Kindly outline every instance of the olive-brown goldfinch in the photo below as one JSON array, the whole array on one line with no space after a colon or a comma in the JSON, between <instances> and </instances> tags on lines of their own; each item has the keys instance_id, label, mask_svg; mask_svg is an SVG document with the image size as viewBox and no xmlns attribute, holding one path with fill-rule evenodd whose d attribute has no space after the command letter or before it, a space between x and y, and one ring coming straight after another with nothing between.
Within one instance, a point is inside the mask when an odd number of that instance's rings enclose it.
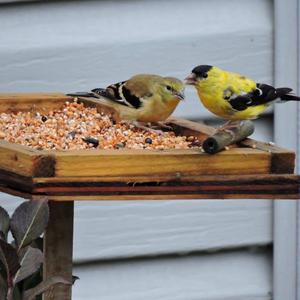
<instances>
[{"instance_id":1,"label":"olive-brown goldfinch","mask_svg":"<svg viewBox=\"0 0 300 300\"><path fill-rule=\"evenodd\" d=\"M163 77L156 75L144 74L140 74L134 76L127 80L110 85L105 88L96 88L87 93L72 93L67 95L78 97L93 97L105 102L116 110L122 120L143 122L148 123L155 123L166 120L173 112L180 101L184 99L184 83L179 79L171 77Z\"/></svg>"}]
</instances>

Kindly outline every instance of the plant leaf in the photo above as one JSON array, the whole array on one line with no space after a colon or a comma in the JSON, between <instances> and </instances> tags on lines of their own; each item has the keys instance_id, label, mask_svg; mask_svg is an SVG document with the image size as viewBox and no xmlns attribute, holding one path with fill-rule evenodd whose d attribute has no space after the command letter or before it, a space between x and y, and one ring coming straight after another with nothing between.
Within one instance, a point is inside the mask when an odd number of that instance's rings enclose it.
<instances>
[{"instance_id":1,"label":"plant leaf","mask_svg":"<svg viewBox=\"0 0 300 300\"><path fill-rule=\"evenodd\" d=\"M64 278L60 276L54 276L50 278L40 283L40 284L33 288L25 291L22 300L34 300L36 296L37 296L45 292L57 284L61 284L72 285L72 283Z\"/></svg>"},{"instance_id":2,"label":"plant leaf","mask_svg":"<svg viewBox=\"0 0 300 300\"><path fill-rule=\"evenodd\" d=\"M33 241L30 246L34 248L36 248L42 251L40 252L43 252L43 238L41 237L39 237Z\"/></svg>"},{"instance_id":3,"label":"plant leaf","mask_svg":"<svg viewBox=\"0 0 300 300\"><path fill-rule=\"evenodd\" d=\"M30 276L37 271L40 267L40 266L44 259L43 254L39 249L35 248L31 248L30 246L26 248L25 252L22 256L20 260L20 266L21 266L15 275L14 279L14 283L16 284L26 278Z\"/></svg>"},{"instance_id":4,"label":"plant leaf","mask_svg":"<svg viewBox=\"0 0 300 300\"><path fill-rule=\"evenodd\" d=\"M6 242L7 239L5 235L1 230L0 233L0 239L5 240Z\"/></svg>"},{"instance_id":5,"label":"plant leaf","mask_svg":"<svg viewBox=\"0 0 300 300\"><path fill-rule=\"evenodd\" d=\"M6 270L7 279L8 283L16 273L20 267L19 260L16 249L12 246L3 240L0 239L0 259L2 262Z\"/></svg>"},{"instance_id":6,"label":"plant leaf","mask_svg":"<svg viewBox=\"0 0 300 300\"><path fill-rule=\"evenodd\" d=\"M15 286L13 290L13 300L22 300L22 296L19 288L17 287L19 286Z\"/></svg>"},{"instance_id":7,"label":"plant leaf","mask_svg":"<svg viewBox=\"0 0 300 300\"><path fill-rule=\"evenodd\" d=\"M31 201L23 202L15 211L12 216L10 224L11 231L18 247L18 251L22 248L28 245L35 239L39 237L44 231L47 225L49 217L49 210L48 206L47 201L42 200L36 201Z\"/></svg>"},{"instance_id":8,"label":"plant leaf","mask_svg":"<svg viewBox=\"0 0 300 300\"><path fill-rule=\"evenodd\" d=\"M22 295L25 290L28 290L35 287L42 282L43 278L42 273L42 266L39 271L30 276L22 281L16 286L20 286L22 290Z\"/></svg>"},{"instance_id":9,"label":"plant leaf","mask_svg":"<svg viewBox=\"0 0 300 300\"><path fill-rule=\"evenodd\" d=\"M9 228L10 219L8 214L6 210L0 206L0 238L7 240L7 236Z\"/></svg>"},{"instance_id":10,"label":"plant leaf","mask_svg":"<svg viewBox=\"0 0 300 300\"><path fill-rule=\"evenodd\" d=\"M7 284L5 280L4 279L0 273L0 299L6 299L7 291Z\"/></svg>"}]
</instances>

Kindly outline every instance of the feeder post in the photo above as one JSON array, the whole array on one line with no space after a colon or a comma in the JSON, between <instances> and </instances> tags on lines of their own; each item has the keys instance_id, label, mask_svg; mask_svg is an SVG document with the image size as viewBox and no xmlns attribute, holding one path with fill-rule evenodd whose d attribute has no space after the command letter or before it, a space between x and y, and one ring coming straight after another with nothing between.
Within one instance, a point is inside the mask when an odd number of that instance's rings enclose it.
<instances>
[{"instance_id":1,"label":"feeder post","mask_svg":"<svg viewBox=\"0 0 300 300\"><path fill-rule=\"evenodd\" d=\"M43 276L45 280L54 276L61 276L71 282L72 282L72 268L73 246L73 231L74 209L74 201L60 202L49 201L50 216L44 239L44 251L45 259L43 267ZM72 285L58 284L44 294L44 300L71 300L72 294Z\"/></svg>"}]
</instances>

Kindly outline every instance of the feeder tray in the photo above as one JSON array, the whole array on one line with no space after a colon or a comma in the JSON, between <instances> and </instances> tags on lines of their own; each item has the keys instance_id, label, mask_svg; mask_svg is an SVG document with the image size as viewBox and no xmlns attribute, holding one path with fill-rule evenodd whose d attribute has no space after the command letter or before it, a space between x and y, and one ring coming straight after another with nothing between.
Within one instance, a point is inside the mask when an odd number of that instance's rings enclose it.
<instances>
[{"instance_id":1,"label":"feeder tray","mask_svg":"<svg viewBox=\"0 0 300 300\"><path fill-rule=\"evenodd\" d=\"M6 192L30 199L38 199L45 196L49 199L58 201L91 200L115 200L176 199L191 199L272 198L297 199L299 195L299 177L293 175L295 163L295 156L294 152L250 139L246 139L237 145L232 145L229 150L223 151L213 155L206 154L197 149L175 150L133 150L129 149L107 150L74 150L70 151L38 150L0 140L0 171L1 189ZM72 102L73 98L60 93L48 94L36 93L38 94L0 94L0 112L13 112L35 110L41 112L60 108L67 100ZM216 129L198 123L185 120L172 118L168 123L177 135L195 136L202 142L214 133ZM118 119L117 113L110 108L94 100L80 100L87 106L97 107L97 111L112 114L114 118Z\"/></svg>"}]
</instances>

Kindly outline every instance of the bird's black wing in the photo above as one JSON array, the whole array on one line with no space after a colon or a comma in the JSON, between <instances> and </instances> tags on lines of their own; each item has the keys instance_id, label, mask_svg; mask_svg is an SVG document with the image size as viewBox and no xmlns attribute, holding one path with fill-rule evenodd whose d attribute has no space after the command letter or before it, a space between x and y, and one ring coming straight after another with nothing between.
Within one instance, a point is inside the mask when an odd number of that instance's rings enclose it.
<instances>
[{"instance_id":1,"label":"bird's black wing","mask_svg":"<svg viewBox=\"0 0 300 300\"><path fill-rule=\"evenodd\" d=\"M133 108L137 108L141 107L142 103L139 97L137 97L133 94L132 94L128 88L126 88L126 81L124 81L114 84L113 84L104 89L102 88L97 88L92 90L91 92L95 94L97 96L101 96L113 101L119 104Z\"/></svg>"},{"instance_id":2,"label":"bird's black wing","mask_svg":"<svg viewBox=\"0 0 300 300\"><path fill-rule=\"evenodd\" d=\"M230 97L227 101L231 104L232 108L238 111L242 111L246 109L251 106L255 106L269 103L277 99L285 96L289 96L288 94L293 90L289 88L281 88L277 89L269 85L257 83L256 88L252 91L246 94Z\"/></svg>"},{"instance_id":3,"label":"bird's black wing","mask_svg":"<svg viewBox=\"0 0 300 300\"><path fill-rule=\"evenodd\" d=\"M228 101L231 106L234 110L241 111L246 110L250 105L249 105L251 102L252 101L248 94L244 94L246 95L238 96L234 97L229 99Z\"/></svg>"}]
</instances>

